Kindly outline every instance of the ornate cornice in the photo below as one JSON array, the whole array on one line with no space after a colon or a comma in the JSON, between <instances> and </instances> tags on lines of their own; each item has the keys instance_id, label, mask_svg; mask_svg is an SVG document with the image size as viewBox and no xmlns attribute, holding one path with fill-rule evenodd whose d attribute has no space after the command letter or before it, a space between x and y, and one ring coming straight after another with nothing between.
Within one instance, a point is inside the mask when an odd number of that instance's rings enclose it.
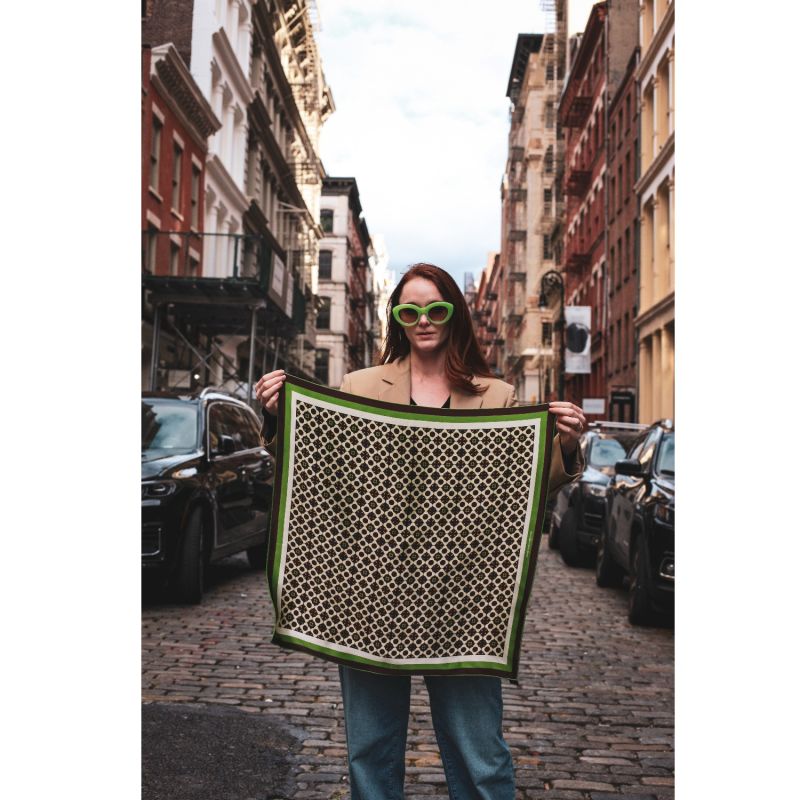
<instances>
[{"instance_id":1,"label":"ornate cornice","mask_svg":"<svg viewBox=\"0 0 800 800\"><path fill-rule=\"evenodd\" d=\"M172 43L168 43L151 49L150 80L164 100L198 145L205 149L207 145L207 138L221 128L222 124L218 119Z\"/></svg>"}]
</instances>

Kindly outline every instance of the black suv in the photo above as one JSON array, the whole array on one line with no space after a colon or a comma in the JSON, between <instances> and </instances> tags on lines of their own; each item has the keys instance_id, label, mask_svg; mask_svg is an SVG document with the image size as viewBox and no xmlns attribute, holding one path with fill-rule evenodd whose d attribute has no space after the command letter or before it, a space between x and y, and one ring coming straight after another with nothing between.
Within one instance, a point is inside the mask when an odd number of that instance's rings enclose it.
<instances>
[{"instance_id":1,"label":"black suv","mask_svg":"<svg viewBox=\"0 0 800 800\"><path fill-rule=\"evenodd\" d=\"M245 550L252 566L263 569L266 565L269 517L274 471L274 458L263 447L260 432L260 420L247 404L222 391L206 389L194 395L142 393L142 566L144 572L160 574L169 579L181 602L198 603L202 597L205 566L226 556Z\"/></svg>"},{"instance_id":2,"label":"black suv","mask_svg":"<svg viewBox=\"0 0 800 800\"><path fill-rule=\"evenodd\" d=\"M579 480L570 483L561 488L556 496L552 511L548 540L550 548L559 548L564 562L570 566L593 565L597 545L605 516L607 488L613 477L614 465L626 452L636 438L648 426L641 424L604 421L590 423L580 442L586 467Z\"/></svg>"},{"instance_id":3,"label":"black suv","mask_svg":"<svg viewBox=\"0 0 800 800\"><path fill-rule=\"evenodd\" d=\"M609 486L607 496L608 512L599 543L596 564L596 579L599 586L620 585L625 576L629 576L629 594L628 615L630 623L645 624L655 621L656 616L670 615L674 610L674 533L675 477L674 473L675 435L673 422L666 420L651 425L635 442L625 458L615 464L616 476Z\"/></svg>"}]
</instances>

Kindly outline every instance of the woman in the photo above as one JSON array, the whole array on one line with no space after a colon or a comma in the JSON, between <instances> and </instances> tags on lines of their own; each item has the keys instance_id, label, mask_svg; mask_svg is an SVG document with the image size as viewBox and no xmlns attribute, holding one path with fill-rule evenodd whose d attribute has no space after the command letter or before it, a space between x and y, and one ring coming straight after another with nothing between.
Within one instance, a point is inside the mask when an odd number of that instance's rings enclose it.
<instances>
[{"instance_id":1,"label":"woman","mask_svg":"<svg viewBox=\"0 0 800 800\"><path fill-rule=\"evenodd\" d=\"M406 271L389 299L388 332L379 365L345 374L340 390L383 401L433 407L467 408L516 406L514 387L494 377L479 349L465 299L451 275L431 264L415 264ZM510 752L502 734L502 700L499 676L439 675L425 676L436 737L440 750L451 798L463 800L514 800L514 775ZM406 740L410 701L410 676L379 675L339 665L345 721L352 800L392 800L403 797ZM582 411L570 402L554 401L548 407L556 417L557 433L552 451L549 485L550 494L579 475L582 468L577 442L586 422ZM286 374L279 370L264 375L256 384L256 394L265 411L265 439L273 435L279 392Z\"/></svg>"}]
</instances>

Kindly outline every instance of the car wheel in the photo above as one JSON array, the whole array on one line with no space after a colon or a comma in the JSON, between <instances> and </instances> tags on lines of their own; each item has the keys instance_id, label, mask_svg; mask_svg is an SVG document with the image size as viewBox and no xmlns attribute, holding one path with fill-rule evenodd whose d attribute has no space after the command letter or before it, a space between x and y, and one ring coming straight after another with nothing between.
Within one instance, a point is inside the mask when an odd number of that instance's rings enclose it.
<instances>
[{"instance_id":1,"label":"car wheel","mask_svg":"<svg viewBox=\"0 0 800 800\"><path fill-rule=\"evenodd\" d=\"M614 561L608 547L608 539L607 522L604 522L598 542L595 570L596 584L601 587L617 587L621 585L624 576L624 572L620 566Z\"/></svg>"},{"instance_id":2,"label":"car wheel","mask_svg":"<svg viewBox=\"0 0 800 800\"><path fill-rule=\"evenodd\" d=\"M558 549L559 545L558 539L559 529L555 522L554 518L551 515L550 525L547 540L549 549Z\"/></svg>"},{"instance_id":3,"label":"car wheel","mask_svg":"<svg viewBox=\"0 0 800 800\"><path fill-rule=\"evenodd\" d=\"M643 625L651 624L653 617L650 600L650 579L648 573L644 537L640 533L635 542L635 548L633 557L629 590L628 617L630 624Z\"/></svg>"},{"instance_id":4,"label":"car wheel","mask_svg":"<svg viewBox=\"0 0 800 800\"><path fill-rule=\"evenodd\" d=\"M263 544L254 546L247 549L247 556L249 564L253 569L264 570L267 564L268 550L268 546L266 542Z\"/></svg>"},{"instance_id":5,"label":"car wheel","mask_svg":"<svg viewBox=\"0 0 800 800\"><path fill-rule=\"evenodd\" d=\"M558 542L562 558L565 563L570 566L579 566L582 560L578 542L578 525L577 512L572 508L567 509L562 517L558 535Z\"/></svg>"},{"instance_id":6,"label":"car wheel","mask_svg":"<svg viewBox=\"0 0 800 800\"><path fill-rule=\"evenodd\" d=\"M204 577L204 526L202 510L196 507L190 516L184 534L181 556L175 578L175 591L178 601L189 604L198 604L202 600Z\"/></svg>"}]
</instances>

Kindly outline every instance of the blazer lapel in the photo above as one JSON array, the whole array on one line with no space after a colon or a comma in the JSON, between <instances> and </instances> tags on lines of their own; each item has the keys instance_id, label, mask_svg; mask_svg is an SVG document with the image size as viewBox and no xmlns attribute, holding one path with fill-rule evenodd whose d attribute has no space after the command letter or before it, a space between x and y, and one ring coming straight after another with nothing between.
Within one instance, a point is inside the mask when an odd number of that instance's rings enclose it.
<instances>
[{"instance_id":1,"label":"blazer lapel","mask_svg":"<svg viewBox=\"0 0 800 800\"><path fill-rule=\"evenodd\" d=\"M451 395L451 400L450 407L454 409L478 409L482 407L484 396L483 394L470 394L458 388L453 388ZM471 379L473 384L480 385L474 377Z\"/></svg>"},{"instance_id":2,"label":"blazer lapel","mask_svg":"<svg viewBox=\"0 0 800 800\"><path fill-rule=\"evenodd\" d=\"M407 356L385 365L384 366L378 398L380 401L409 405L410 401L410 362ZM469 394L455 387L451 393L450 407L454 409L477 409L481 407L483 402L483 394L475 395ZM473 383L479 383L473 378Z\"/></svg>"},{"instance_id":3,"label":"blazer lapel","mask_svg":"<svg viewBox=\"0 0 800 800\"><path fill-rule=\"evenodd\" d=\"M410 405L410 363L407 356L385 365L381 377L381 385L378 396L379 401Z\"/></svg>"}]
</instances>

